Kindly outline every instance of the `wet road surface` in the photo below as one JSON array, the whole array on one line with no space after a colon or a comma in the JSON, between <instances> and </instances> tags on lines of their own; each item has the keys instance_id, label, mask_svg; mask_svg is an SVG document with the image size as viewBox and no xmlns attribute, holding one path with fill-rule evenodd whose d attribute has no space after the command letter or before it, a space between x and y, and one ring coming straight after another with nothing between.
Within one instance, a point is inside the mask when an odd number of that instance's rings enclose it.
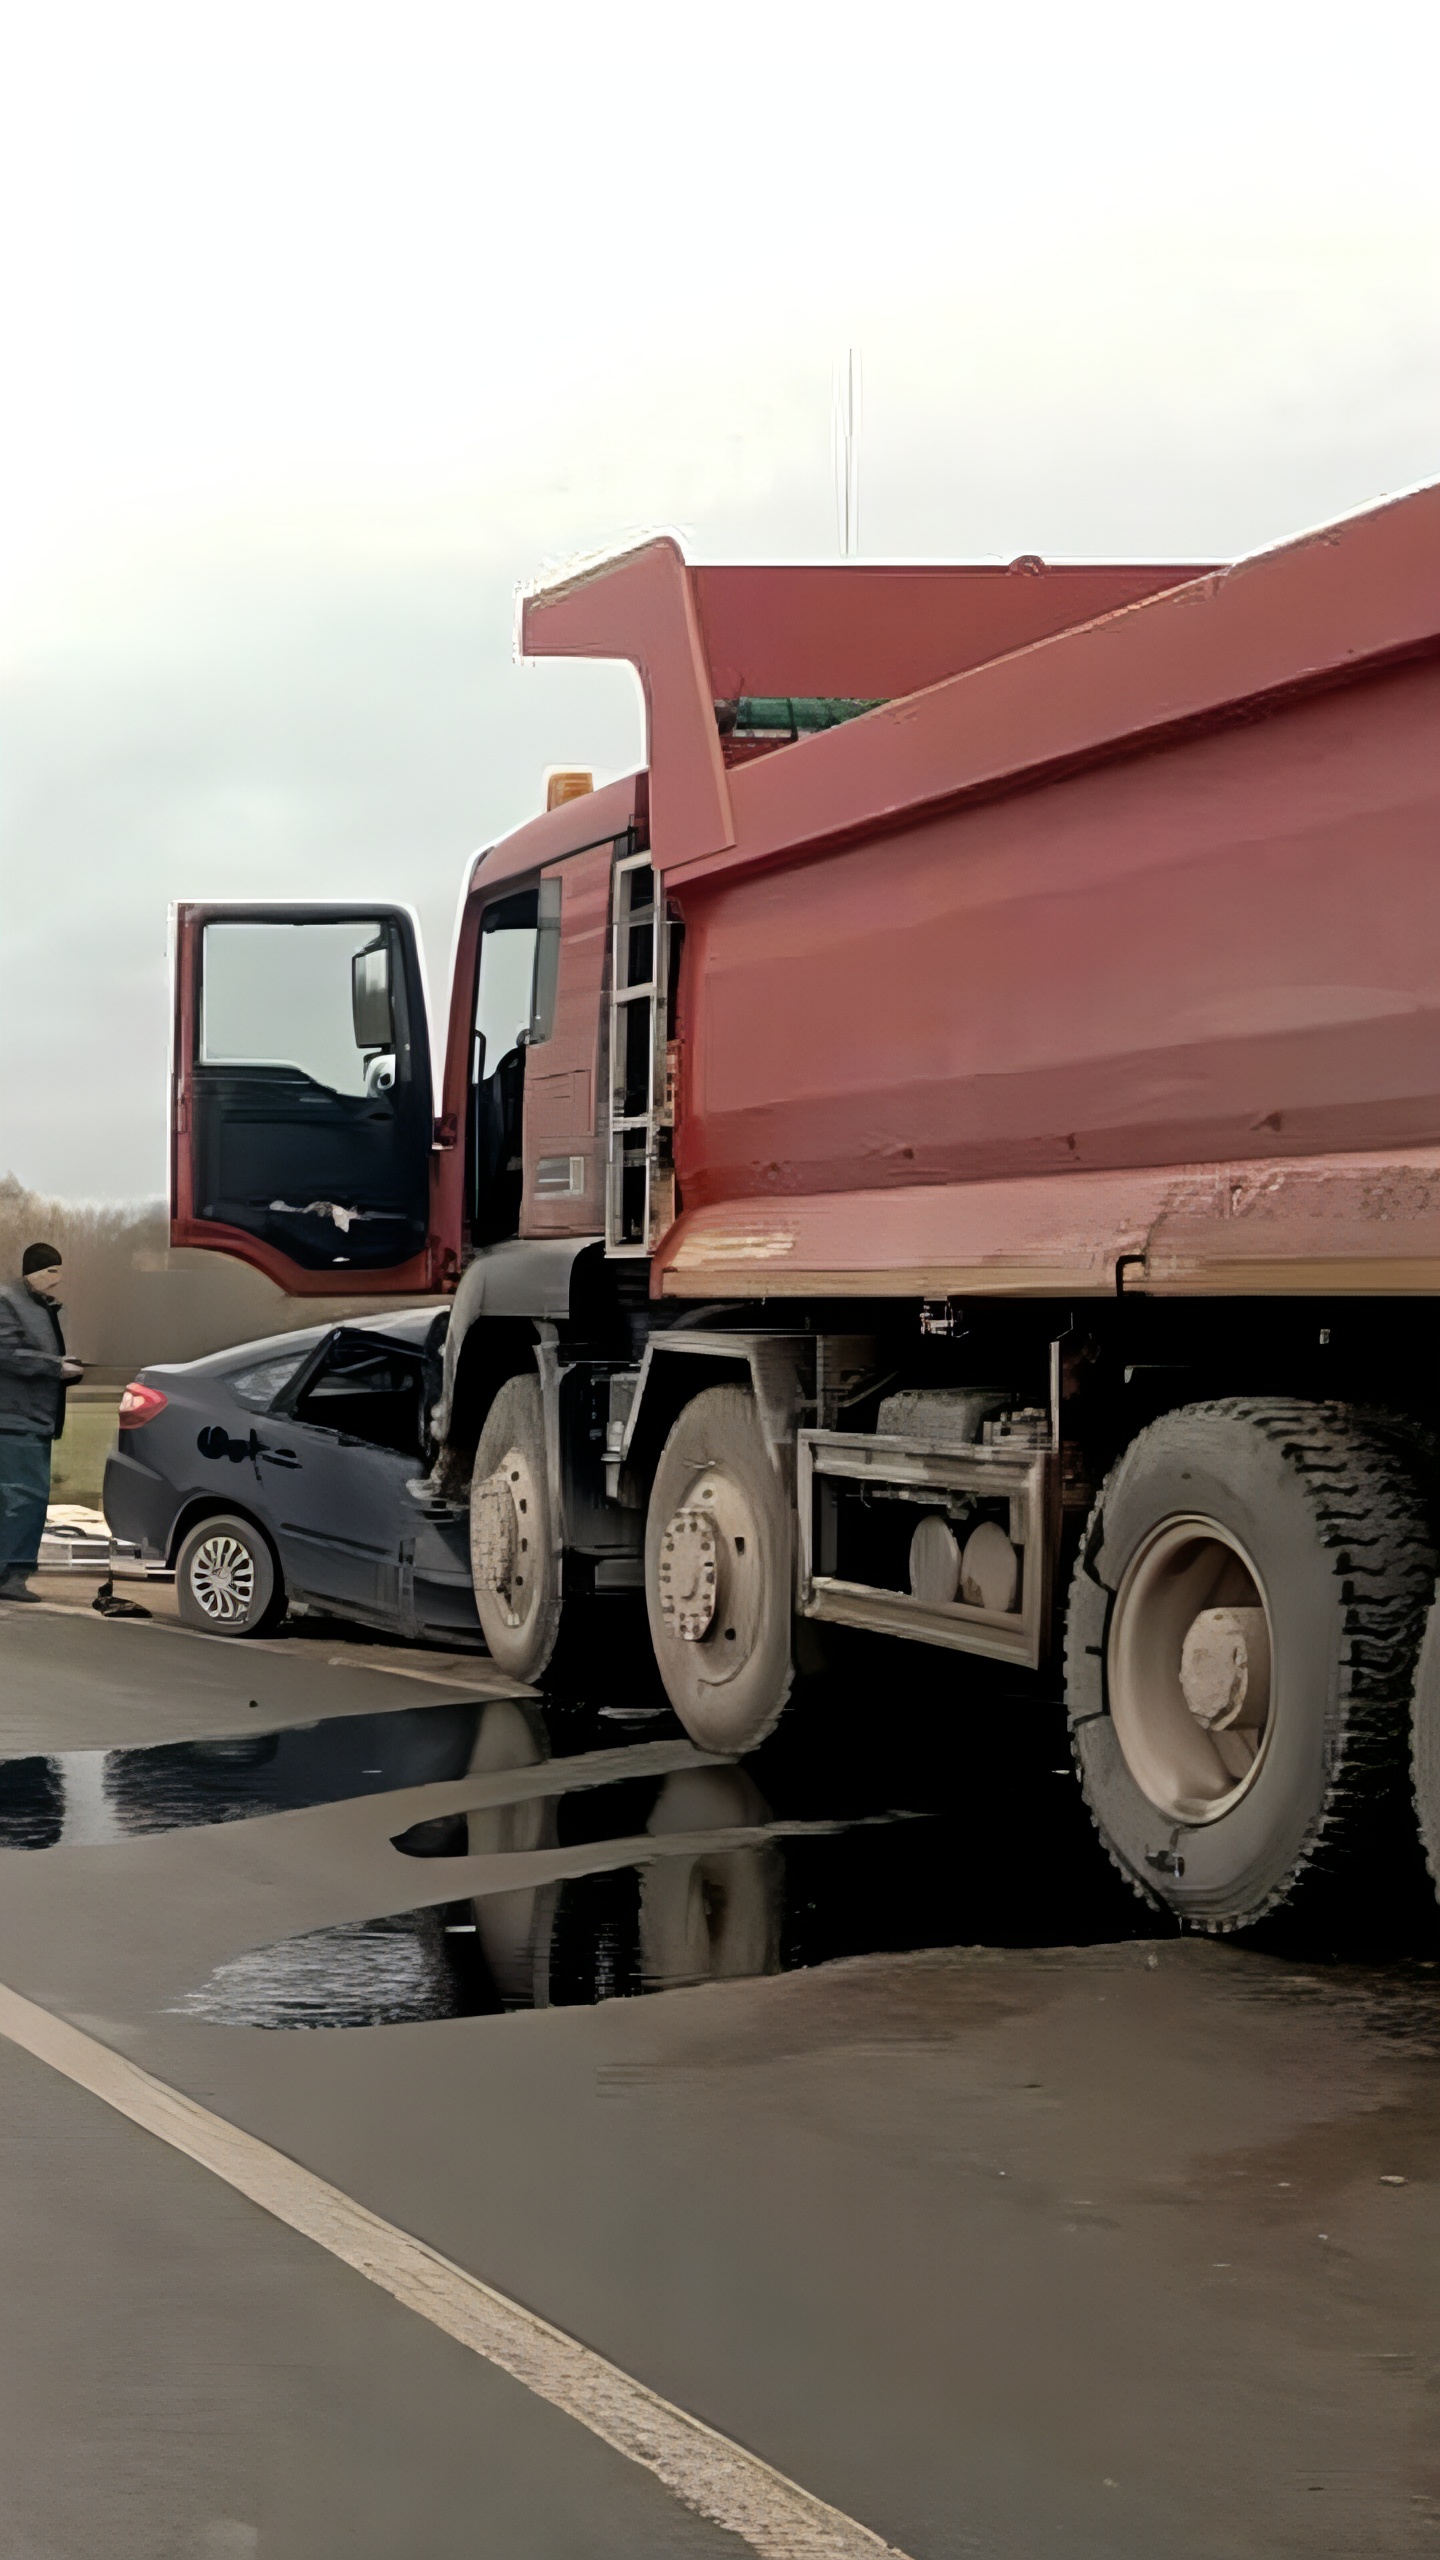
<instances>
[{"instance_id":1,"label":"wet road surface","mask_svg":"<svg viewBox=\"0 0 1440 2560\"><path fill-rule=\"evenodd\" d=\"M383 1646L317 1626L254 1648L65 1612L13 1611L0 1628L0 1978L535 2310L912 2555L1426 2553L1440 2547L1435 2266L1440 2263L1440 1977L1426 1930L1379 1961L1184 1940L1133 1900L1093 1845L1049 1717L1002 1681L924 1662L902 1690L892 1655L857 1647L741 1766L701 1761L619 1650L532 1699L480 1661ZM741 2550L580 2428L24 2054L0 2043L6 2149L7 2376L0 2425L16 2552L350 2554Z\"/></svg>"}]
</instances>

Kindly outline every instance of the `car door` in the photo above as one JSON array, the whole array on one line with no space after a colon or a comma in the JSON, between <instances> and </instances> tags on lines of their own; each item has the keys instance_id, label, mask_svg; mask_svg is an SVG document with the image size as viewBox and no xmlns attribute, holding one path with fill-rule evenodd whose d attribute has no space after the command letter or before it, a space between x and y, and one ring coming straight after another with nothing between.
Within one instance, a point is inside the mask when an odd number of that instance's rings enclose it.
<instances>
[{"instance_id":1,"label":"car door","mask_svg":"<svg viewBox=\"0 0 1440 2560\"><path fill-rule=\"evenodd\" d=\"M413 1622L413 1585L417 1514L405 1486L422 1468L423 1379L420 1352L362 1329L341 1327L327 1338L287 1399L286 1440L296 1462L270 1490L286 1577L292 1592L407 1627Z\"/></svg>"},{"instance_id":2,"label":"car door","mask_svg":"<svg viewBox=\"0 0 1440 2560\"><path fill-rule=\"evenodd\" d=\"M225 1250L251 1262L298 1295L346 1286L354 1273L368 1292L407 1291L433 1286L431 1180L434 1127L423 979L414 918L398 907L361 904L316 906L186 905L176 910L171 1213L172 1243Z\"/></svg>"}]
</instances>

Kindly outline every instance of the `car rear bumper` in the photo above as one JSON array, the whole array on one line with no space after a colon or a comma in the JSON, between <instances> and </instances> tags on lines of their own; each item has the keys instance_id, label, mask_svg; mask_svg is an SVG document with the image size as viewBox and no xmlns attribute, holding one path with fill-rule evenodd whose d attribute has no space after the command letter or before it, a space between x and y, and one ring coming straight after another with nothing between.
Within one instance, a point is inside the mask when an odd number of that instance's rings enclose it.
<instances>
[{"instance_id":1,"label":"car rear bumper","mask_svg":"<svg viewBox=\"0 0 1440 2560\"><path fill-rule=\"evenodd\" d=\"M103 1481L102 1502L105 1517L113 1537L137 1548L143 1561L168 1564L171 1532L176 1513L176 1497L170 1484L154 1469L121 1447L108 1455Z\"/></svg>"}]
</instances>

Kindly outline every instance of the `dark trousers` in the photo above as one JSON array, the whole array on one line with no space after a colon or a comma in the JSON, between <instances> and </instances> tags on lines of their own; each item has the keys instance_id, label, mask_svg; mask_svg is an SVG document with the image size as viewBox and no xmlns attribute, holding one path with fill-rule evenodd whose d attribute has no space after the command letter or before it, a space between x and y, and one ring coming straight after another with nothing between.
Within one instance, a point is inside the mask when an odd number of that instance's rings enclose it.
<instances>
[{"instance_id":1,"label":"dark trousers","mask_svg":"<svg viewBox=\"0 0 1440 2560\"><path fill-rule=\"evenodd\" d=\"M25 1575L35 1568L49 1501L52 1441L48 1433L0 1431L0 1578Z\"/></svg>"}]
</instances>

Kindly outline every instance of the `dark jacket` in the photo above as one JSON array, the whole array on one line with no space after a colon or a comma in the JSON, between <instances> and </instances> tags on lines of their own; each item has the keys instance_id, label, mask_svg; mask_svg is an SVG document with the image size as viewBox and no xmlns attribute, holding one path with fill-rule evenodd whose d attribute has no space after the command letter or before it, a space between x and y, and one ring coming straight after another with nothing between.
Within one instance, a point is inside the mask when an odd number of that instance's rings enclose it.
<instances>
[{"instance_id":1,"label":"dark jacket","mask_svg":"<svg viewBox=\"0 0 1440 2560\"><path fill-rule=\"evenodd\" d=\"M58 1436L64 1424L65 1386L61 1376L64 1342L57 1312L18 1279L0 1287L0 1432Z\"/></svg>"}]
</instances>

